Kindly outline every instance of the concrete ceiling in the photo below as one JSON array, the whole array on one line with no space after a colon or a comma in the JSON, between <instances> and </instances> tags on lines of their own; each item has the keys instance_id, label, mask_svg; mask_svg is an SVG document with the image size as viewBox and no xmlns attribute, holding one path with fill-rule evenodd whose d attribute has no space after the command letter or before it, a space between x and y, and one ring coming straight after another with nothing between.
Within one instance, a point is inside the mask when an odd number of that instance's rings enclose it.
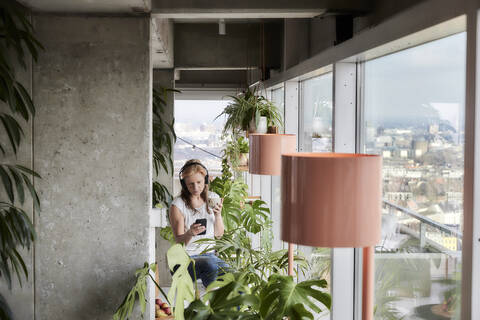
<instances>
[{"instance_id":1,"label":"concrete ceiling","mask_svg":"<svg viewBox=\"0 0 480 320\"><path fill-rule=\"evenodd\" d=\"M25 6L35 11L44 12L54 12L77 13L136 13L151 12L151 0L16 0Z\"/></svg>"}]
</instances>

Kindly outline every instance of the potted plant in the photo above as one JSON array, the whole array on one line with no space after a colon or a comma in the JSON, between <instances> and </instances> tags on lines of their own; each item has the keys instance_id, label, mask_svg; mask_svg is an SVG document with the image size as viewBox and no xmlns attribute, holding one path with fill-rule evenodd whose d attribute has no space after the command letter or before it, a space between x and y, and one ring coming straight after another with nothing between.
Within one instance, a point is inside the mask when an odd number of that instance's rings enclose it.
<instances>
[{"instance_id":1,"label":"potted plant","mask_svg":"<svg viewBox=\"0 0 480 320\"><path fill-rule=\"evenodd\" d=\"M249 148L249 142L243 137L239 137L237 140L239 156L239 166L244 166L242 167L248 166Z\"/></svg>"},{"instance_id":2,"label":"potted plant","mask_svg":"<svg viewBox=\"0 0 480 320\"><path fill-rule=\"evenodd\" d=\"M228 96L233 100L222 112L217 118L224 114L227 118L224 127L224 133L231 132L234 136L238 136L241 131L248 133L256 132L256 128L260 117L265 117L267 122L267 126L274 127L278 127L282 126L282 117L277 107L263 96L256 95L256 92L248 89L245 92L238 96Z\"/></svg>"},{"instance_id":3,"label":"potted plant","mask_svg":"<svg viewBox=\"0 0 480 320\"><path fill-rule=\"evenodd\" d=\"M283 120L280 112L278 108L270 101L263 97L260 97L258 106L257 113L259 117L265 117L267 122L267 133L278 133L278 128L282 127Z\"/></svg>"},{"instance_id":4,"label":"potted plant","mask_svg":"<svg viewBox=\"0 0 480 320\"><path fill-rule=\"evenodd\" d=\"M228 161L232 168L237 171L243 167L244 169L248 164L249 141L242 136L237 137L232 137L231 141L227 142L226 147L223 152L224 152L224 156Z\"/></svg>"}]
</instances>

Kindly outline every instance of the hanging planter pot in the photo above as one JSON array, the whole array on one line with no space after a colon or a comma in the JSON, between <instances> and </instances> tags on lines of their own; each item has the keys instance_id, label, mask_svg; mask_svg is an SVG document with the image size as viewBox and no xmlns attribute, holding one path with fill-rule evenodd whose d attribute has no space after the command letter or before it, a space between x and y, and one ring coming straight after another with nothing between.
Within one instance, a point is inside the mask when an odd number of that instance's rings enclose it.
<instances>
[{"instance_id":1,"label":"hanging planter pot","mask_svg":"<svg viewBox=\"0 0 480 320\"><path fill-rule=\"evenodd\" d=\"M244 167L248 166L249 153L241 153L239 156L239 166Z\"/></svg>"},{"instance_id":2,"label":"hanging planter pot","mask_svg":"<svg viewBox=\"0 0 480 320\"><path fill-rule=\"evenodd\" d=\"M278 134L279 132L278 127L276 126L268 126L267 133L270 134Z\"/></svg>"},{"instance_id":3,"label":"hanging planter pot","mask_svg":"<svg viewBox=\"0 0 480 320\"><path fill-rule=\"evenodd\" d=\"M261 134L267 133L267 118L264 116L260 116L257 125L257 133L263 133Z\"/></svg>"}]
</instances>

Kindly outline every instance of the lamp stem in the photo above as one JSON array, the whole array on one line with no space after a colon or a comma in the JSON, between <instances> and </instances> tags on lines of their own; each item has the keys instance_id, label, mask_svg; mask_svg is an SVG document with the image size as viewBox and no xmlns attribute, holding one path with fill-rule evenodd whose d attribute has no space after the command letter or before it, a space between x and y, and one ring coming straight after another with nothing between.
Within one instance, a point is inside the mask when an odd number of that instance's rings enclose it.
<instances>
[{"instance_id":1,"label":"lamp stem","mask_svg":"<svg viewBox=\"0 0 480 320\"><path fill-rule=\"evenodd\" d=\"M288 243L288 275L293 276L294 274L294 250L293 245L292 243Z\"/></svg>"},{"instance_id":2,"label":"lamp stem","mask_svg":"<svg viewBox=\"0 0 480 320\"><path fill-rule=\"evenodd\" d=\"M370 247L364 247L363 250L362 285L362 320L373 320L374 306L374 249L371 245Z\"/></svg>"}]
</instances>

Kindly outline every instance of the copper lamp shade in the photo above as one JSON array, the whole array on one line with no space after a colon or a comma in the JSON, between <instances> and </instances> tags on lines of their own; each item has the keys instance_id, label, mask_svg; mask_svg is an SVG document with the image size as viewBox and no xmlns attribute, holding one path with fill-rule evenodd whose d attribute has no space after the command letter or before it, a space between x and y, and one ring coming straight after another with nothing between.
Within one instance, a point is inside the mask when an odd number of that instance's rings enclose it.
<instances>
[{"instance_id":1,"label":"copper lamp shade","mask_svg":"<svg viewBox=\"0 0 480 320\"><path fill-rule=\"evenodd\" d=\"M358 154L320 153L294 153L282 155L282 214L281 237L284 241L303 245L321 247L366 247L375 245L380 241L381 221L381 171L382 161L381 156Z\"/></svg>"},{"instance_id":2,"label":"copper lamp shade","mask_svg":"<svg viewBox=\"0 0 480 320\"><path fill-rule=\"evenodd\" d=\"M268 175L281 175L281 155L285 153L290 153L295 152L296 146L296 136L292 134L259 134L255 133L253 134L249 134L250 147L249 158L249 172L253 174Z\"/></svg>"}]
</instances>

